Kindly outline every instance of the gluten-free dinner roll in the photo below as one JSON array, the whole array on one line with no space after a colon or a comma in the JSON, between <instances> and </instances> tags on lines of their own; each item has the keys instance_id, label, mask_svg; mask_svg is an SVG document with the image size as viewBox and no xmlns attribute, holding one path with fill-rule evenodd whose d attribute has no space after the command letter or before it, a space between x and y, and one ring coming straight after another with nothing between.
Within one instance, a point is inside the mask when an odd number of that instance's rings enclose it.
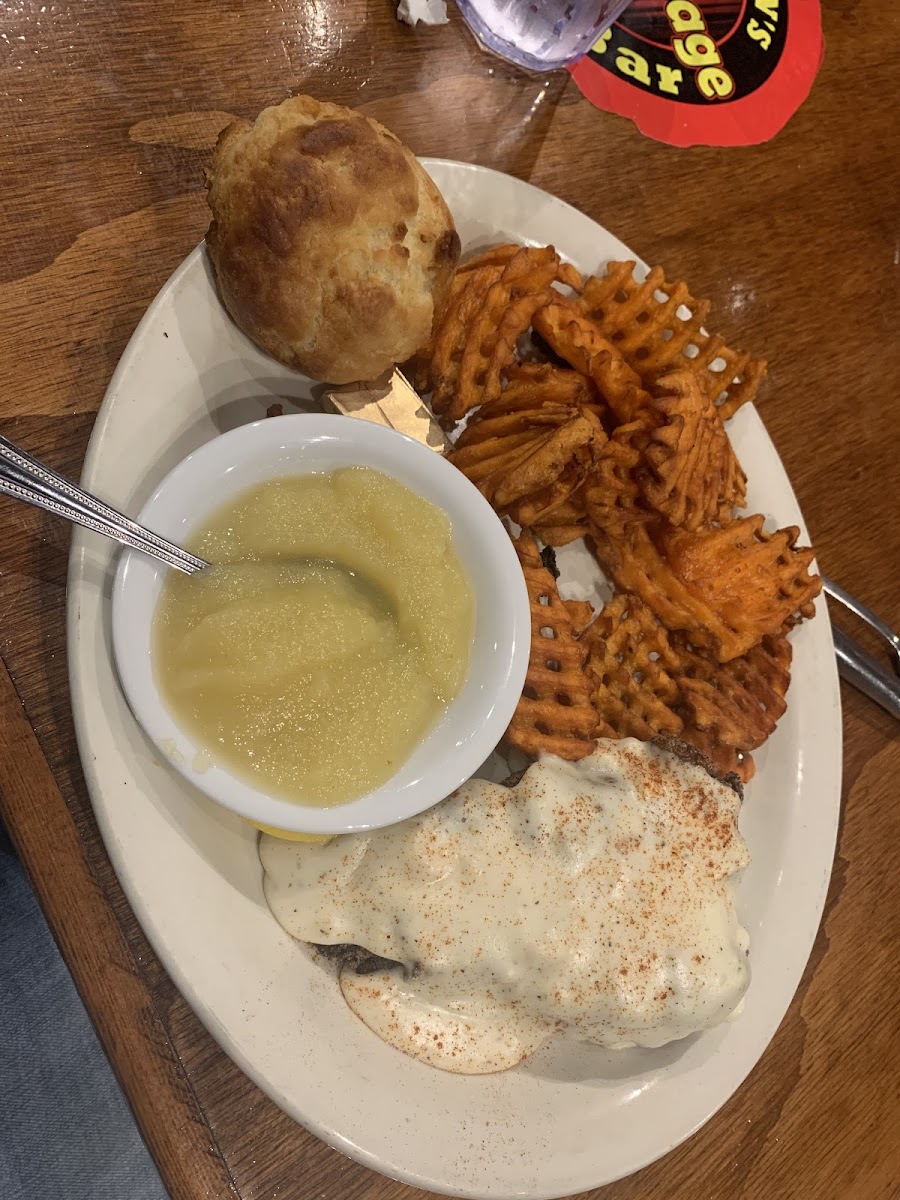
<instances>
[{"instance_id":1,"label":"gluten-free dinner roll","mask_svg":"<svg viewBox=\"0 0 900 1200\"><path fill-rule=\"evenodd\" d=\"M412 152L381 124L345 107L298 95L263 111L253 123L236 119L219 136L209 176L208 200L213 216L206 240L223 302L239 328L276 359L314 378L337 384L369 379L408 359L429 341L435 316L445 303L461 246L445 201Z\"/></svg>"}]
</instances>

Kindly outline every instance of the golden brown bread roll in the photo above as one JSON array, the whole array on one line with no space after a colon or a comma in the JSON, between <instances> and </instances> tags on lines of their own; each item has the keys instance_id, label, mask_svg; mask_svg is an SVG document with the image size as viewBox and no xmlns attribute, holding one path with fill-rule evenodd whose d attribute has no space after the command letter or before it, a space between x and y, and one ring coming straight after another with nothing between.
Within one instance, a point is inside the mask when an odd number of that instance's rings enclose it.
<instances>
[{"instance_id":1,"label":"golden brown bread roll","mask_svg":"<svg viewBox=\"0 0 900 1200\"><path fill-rule=\"evenodd\" d=\"M220 134L209 176L209 203L213 217L206 239L223 301L238 326L276 359L314 378L340 384L375 377L392 365L410 358L430 337L434 316L444 303L461 247L446 202L410 150L380 124L347 108L298 95L262 112L253 124L236 120Z\"/></svg>"}]
</instances>

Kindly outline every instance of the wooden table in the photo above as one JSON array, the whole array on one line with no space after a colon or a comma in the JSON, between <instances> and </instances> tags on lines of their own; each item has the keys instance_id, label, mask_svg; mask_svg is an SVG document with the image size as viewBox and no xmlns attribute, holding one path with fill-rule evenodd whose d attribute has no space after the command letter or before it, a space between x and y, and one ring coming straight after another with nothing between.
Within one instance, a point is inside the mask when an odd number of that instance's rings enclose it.
<instances>
[{"instance_id":1,"label":"wooden table","mask_svg":"<svg viewBox=\"0 0 900 1200\"><path fill-rule=\"evenodd\" d=\"M719 327L770 360L771 381L759 406L797 490L824 569L900 628L900 353L898 349L900 9L888 0L822 0L828 53L811 97L776 140L757 148L676 150L644 139L629 122L591 108L564 73L535 80L478 54L456 14L449 27L412 31L396 22L389 0L219 0L218 4L169 0L24 0L5 10L1 45L4 148L0 269L0 430L66 472L77 474L98 405L126 341L155 292L206 230L203 171L216 135L232 113L249 116L292 90L353 104L388 124L418 152L490 164L546 188L610 227L638 251L713 299ZM0 808L73 975L173 1198L412 1200L416 1192L342 1158L281 1114L217 1048L168 979L128 908L101 844L78 763L67 696L64 621L67 528L20 506L0 501ZM825 919L797 996L770 1048L743 1087L696 1137L660 1162L602 1192L603 1200L804 1197L877 1200L900 1197L900 960L897 956L900 727L860 695L844 687L844 819Z\"/></svg>"}]
</instances>

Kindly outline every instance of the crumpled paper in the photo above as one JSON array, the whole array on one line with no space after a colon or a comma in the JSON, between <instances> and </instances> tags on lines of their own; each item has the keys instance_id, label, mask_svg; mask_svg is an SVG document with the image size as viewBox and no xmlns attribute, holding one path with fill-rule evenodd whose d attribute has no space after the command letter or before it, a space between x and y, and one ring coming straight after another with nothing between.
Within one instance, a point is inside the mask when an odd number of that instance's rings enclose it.
<instances>
[{"instance_id":1,"label":"crumpled paper","mask_svg":"<svg viewBox=\"0 0 900 1200\"><path fill-rule=\"evenodd\" d=\"M414 27L419 21L426 25L434 25L445 24L449 21L445 0L400 0L397 11L397 18Z\"/></svg>"}]
</instances>

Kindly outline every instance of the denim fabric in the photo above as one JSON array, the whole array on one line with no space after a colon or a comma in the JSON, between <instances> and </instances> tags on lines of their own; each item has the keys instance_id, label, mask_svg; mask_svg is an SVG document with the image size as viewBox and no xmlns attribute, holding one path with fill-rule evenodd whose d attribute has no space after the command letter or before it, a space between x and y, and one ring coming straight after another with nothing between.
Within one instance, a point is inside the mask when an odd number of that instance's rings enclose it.
<instances>
[{"instance_id":1,"label":"denim fabric","mask_svg":"<svg viewBox=\"0 0 900 1200\"><path fill-rule=\"evenodd\" d=\"M128 1108L4 830L0 826L0 1197L4 1200L166 1200L167 1195Z\"/></svg>"}]
</instances>

